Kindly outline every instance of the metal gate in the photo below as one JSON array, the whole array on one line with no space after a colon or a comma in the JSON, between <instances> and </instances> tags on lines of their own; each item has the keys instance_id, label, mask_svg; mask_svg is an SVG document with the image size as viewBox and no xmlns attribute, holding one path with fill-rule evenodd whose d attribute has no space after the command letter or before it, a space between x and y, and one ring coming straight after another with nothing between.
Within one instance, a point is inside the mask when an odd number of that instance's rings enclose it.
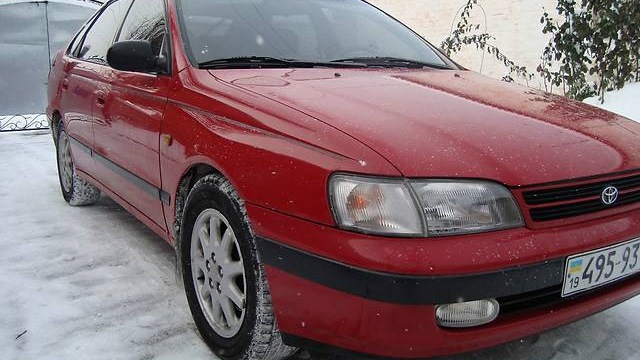
<instances>
[{"instance_id":1,"label":"metal gate","mask_svg":"<svg viewBox=\"0 0 640 360\"><path fill-rule=\"evenodd\" d=\"M0 0L0 132L39 129L47 128L48 124L44 111L47 99L46 91L48 75L53 57L63 47L86 20L95 12L99 5L97 1L67 0Z\"/></svg>"}]
</instances>

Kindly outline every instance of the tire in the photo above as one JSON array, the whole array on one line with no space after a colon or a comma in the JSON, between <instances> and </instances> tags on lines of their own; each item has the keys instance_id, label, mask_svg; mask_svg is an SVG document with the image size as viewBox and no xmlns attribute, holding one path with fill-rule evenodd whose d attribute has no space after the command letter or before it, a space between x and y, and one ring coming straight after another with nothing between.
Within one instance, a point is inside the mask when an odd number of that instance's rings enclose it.
<instances>
[{"instance_id":1,"label":"tire","mask_svg":"<svg viewBox=\"0 0 640 360\"><path fill-rule=\"evenodd\" d=\"M61 191L66 202L73 206L84 206L96 204L100 197L100 190L77 175L76 169L73 160L70 147L70 141L61 122L58 131L58 135L56 138L56 153L58 172Z\"/></svg>"},{"instance_id":2,"label":"tire","mask_svg":"<svg viewBox=\"0 0 640 360\"><path fill-rule=\"evenodd\" d=\"M196 325L202 337L216 355L225 360L278 360L292 355L297 349L284 345L273 314L271 299L263 266L260 262L253 233L246 215L244 204L228 180L218 175L208 175L199 180L190 191L186 201L179 241L179 251L182 275L188 303Z\"/></svg>"}]
</instances>

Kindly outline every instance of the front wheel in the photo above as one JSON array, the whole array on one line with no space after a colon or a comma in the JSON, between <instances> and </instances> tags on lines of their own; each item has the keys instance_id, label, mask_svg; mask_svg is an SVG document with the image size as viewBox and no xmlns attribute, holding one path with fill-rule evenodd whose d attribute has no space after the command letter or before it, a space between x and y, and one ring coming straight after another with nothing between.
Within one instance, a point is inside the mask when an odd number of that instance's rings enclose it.
<instances>
[{"instance_id":1,"label":"front wheel","mask_svg":"<svg viewBox=\"0 0 640 360\"><path fill-rule=\"evenodd\" d=\"M255 242L242 202L228 181L219 175L209 175L198 181L190 192L186 202L180 237L180 252L185 291L196 326L207 344L220 357L226 360L279 360L292 354L296 350L283 344L274 318L269 290L262 265L259 261Z\"/></svg>"}]
</instances>

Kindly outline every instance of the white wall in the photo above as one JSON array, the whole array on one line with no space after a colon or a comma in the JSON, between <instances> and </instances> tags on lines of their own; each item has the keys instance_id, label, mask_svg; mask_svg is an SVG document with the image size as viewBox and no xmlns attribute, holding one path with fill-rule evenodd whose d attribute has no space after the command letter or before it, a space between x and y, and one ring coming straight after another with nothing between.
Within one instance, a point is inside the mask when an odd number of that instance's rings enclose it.
<instances>
[{"instance_id":1,"label":"white wall","mask_svg":"<svg viewBox=\"0 0 640 360\"><path fill-rule=\"evenodd\" d=\"M540 63L542 52L549 39L547 35L543 35L540 20L545 9L551 14L555 14L555 0L480 0L479 3L486 13L487 32L496 38L494 43L501 51L518 64L527 67L530 72L534 72ZM465 0L369 0L374 4L406 24L437 46L450 34L452 22L457 21L456 14L466 2ZM475 71L480 71L482 65L482 73L497 78L502 78L506 73L505 67L494 60L488 53L482 63L482 53L474 48L464 50L452 57L464 66ZM484 28L485 20L481 7L477 6L473 9L471 21L482 24L481 32ZM534 87L539 87L538 79L529 84Z\"/></svg>"}]
</instances>

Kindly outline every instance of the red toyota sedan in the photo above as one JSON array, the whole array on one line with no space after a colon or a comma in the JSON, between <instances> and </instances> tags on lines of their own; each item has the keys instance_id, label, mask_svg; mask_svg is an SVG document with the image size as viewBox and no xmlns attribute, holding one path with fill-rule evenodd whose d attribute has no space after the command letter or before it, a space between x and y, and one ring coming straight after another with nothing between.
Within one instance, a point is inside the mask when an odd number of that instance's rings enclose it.
<instances>
[{"instance_id":1,"label":"red toyota sedan","mask_svg":"<svg viewBox=\"0 0 640 360\"><path fill-rule=\"evenodd\" d=\"M66 49L57 56L50 76L48 113L56 145L60 183L64 198L70 205L90 205L104 192L175 247L190 308L203 339L222 359L281 359L301 348L331 353L399 358L420 358L470 351L518 339L594 314L640 294L640 125L619 116L561 97L487 78L459 67L413 31L362 0L110 0L81 29Z\"/></svg>"}]
</instances>

